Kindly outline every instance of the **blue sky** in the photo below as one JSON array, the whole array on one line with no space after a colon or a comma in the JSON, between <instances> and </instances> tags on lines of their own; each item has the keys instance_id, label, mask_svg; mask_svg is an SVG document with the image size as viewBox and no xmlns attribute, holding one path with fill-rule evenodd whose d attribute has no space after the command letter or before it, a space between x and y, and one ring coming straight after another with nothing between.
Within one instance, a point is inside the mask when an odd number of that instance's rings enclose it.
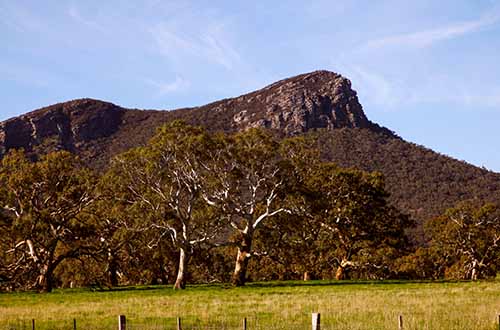
<instances>
[{"instance_id":1,"label":"blue sky","mask_svg":"<svg viewBox=\"0 0 500 330\"><path fill-rule=\"evenodd\" d=\"M500 1L485 0L395 1L325 1L166 1L154 0L132 1L50 1L0 0L0 121L46 105L77 98L89 97L110 101L125 107L147 109L168 109L199 105L251 91L283 78L318 69L332 70L350 78L369 119L393 130L405 139L459 159L500 172Z\"/></svg>"}]
</instances>

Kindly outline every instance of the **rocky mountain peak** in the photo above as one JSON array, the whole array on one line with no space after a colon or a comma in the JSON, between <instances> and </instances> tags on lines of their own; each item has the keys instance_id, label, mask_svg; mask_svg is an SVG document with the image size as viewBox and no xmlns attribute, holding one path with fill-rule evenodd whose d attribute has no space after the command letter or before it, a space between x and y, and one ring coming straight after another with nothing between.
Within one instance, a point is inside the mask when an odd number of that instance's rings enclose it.
<instances>
[{"instance_id":1,"label":"rocky mountain peak","mask_svg":"<svg viewBox=\"0 0 500 330\"><path fill-rule=\"evenodd\" d=\"M251 127L264 127L279 130L288 135L294 135L321 128L329 129L342 128L380 128L369 121L364 113L361 105L358 100L356 92L352 89L350 80L336 73L327 71L316 71L276 82L258 91L206 106L213 108L213 111L229 111L232 115L232 125L235 130Z\"/></svg>"}]
</instances>

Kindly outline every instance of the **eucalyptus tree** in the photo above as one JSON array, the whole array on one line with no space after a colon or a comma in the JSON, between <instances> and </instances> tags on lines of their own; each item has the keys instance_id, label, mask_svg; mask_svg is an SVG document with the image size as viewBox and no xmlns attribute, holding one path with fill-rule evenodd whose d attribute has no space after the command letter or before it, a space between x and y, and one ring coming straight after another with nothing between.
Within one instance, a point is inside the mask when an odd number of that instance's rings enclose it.
<instances>
[{"instance_id":1,"label":"eucalyptus tree","mask_svg":"<svg viewBox=\"0 0 500 330\"><path fill-rule=\"evenodd\" d=\"M407 244L406 230L414 224L410 219L388 203L388 194L385 190L382 176L377 173L369 173L351 169L342 169L331 163L326 163L319 166L315 174L311 176L308 185L318 195L311 214L317 219L317 224L323 228L325 239L330 242L333 260L337 266L336 279L342 279L346 278L346 270L363 267L383 267L371 261L377 249L386 248L403 249Z\"/></svg>"},{"instance_id":2,"label":"eucalyptus tree","mask_svg":"<svg viewBox=\"0 0 500 330\"><path fill-rule=\"evenodd\" d=\"M288 273L288 277L301 273L305 280L318 275L322 266L326 263L322 251L326 248L320 238L322 227L318 225L318 220L312 215L315 211L314 207L317 203L317 199L321 198L308 184L322 163L319 150L312 135L307 135L285 139L280 142L279 150L280 154L288 163L286 197L287 212L280 214L265 225L265 229L259 233L259 247L265 255L280 265Z\"/></svg>"},{"instance_id":3,"label":"eucalyptus tree","mask_svg":"<svg viewBox=\"0 0 500 330\"><path fill-rule=\"evenodd\" d=\"M168 238L178 250L179 256L177 275L174 288L181 289L185 287L189 260L194 246L207 243L216 237L221 227L220 219L206 202L203 196L203 187L211 167L209 163L218 149L218 141L201 128L189 126L181 122L176 121L160 128L157 134L146 147L134 149L116 158L113 165L121 177L120 179L128 191L128 202L134 204L138 208L144 210L144 220L148 225L150 229L157 233L154 239L159 240ZM149 246L156 246L153 239Z\"/></svg>"},{"instance_id":4,"label":"eucalyptus tree","mask_svg":"<svg viewBox=\"0 0 500 330\"><path fill-rule=\"evenodd\" d=\"M450 263L449 268L457 268L461 278L475 280L495 274L495 269L500 266L500 210L498 206L493 204L485 204L478 207L477 202L470 201L461 203L454 208L448 210L441 216L431 220L426 226L431 238L431 247L433 252L439 256L443 263Z\"/></svg>"},{"instance_id":5,"label":"eucalyptus tree","mask_svg":"<svg viewBox=\"0 0 500 330\"><path fill-rule=\"evenodd\" d=\"M233 242L238 248L232 280L234 285L241 286L245 284L249 259L256 254L252 247L255 234L263 224L274 216L289 211L286 206L285 200L291 172L290 162L285 159L280 155L279 144L269 133L259 129L250 129L231 136L226 136L217 155L217 159L212 159L209 184L204 190L204 197L206 201L220 212L233 230Z\"/></svg>"},{"instance_id":6,"label":"eucalyptus tree","mask_svg":"<svg viewBox=\"0 0 500 330\"><path fill-rule=\"evenodd\" d=\"M44 156L39 162L30 162L21 151L13 151L3 159L0 169L0 208L2 227L11 238L10 245L4 253L8 255L9 263L6 267L12 281L17 281L20 286L50 292L53 287L53 277L55 269L66 259L79 257L93 252L91 240L94 234L95 227L87 213L88 209L94 201L93 186L96 178L69 152L57 152Z\"/></svg>"},{"instance_id":7,"label":"eucalyptus tree","mask_svg":"<svg viewBox=\"0 0 500 330\"><path fill-rule=\"evenodd\" d=\"M123 276L126 271L130 272L130 265L122 268L122 264L126 263L128 247L134 249L131 245L138 244L142 237L148 229L148 225L144 222L141 216L141 210L138 209L135 204L130 202L130 193L120 180L120 173L117 173L115 168L111 168L100 177L96 189L99 197L94 204L92 208L92 213L95 218L95 222L97 226L96 235L97 235L96 246L100 252L98 263L104 264L104 272L106 275L108 284L112 286L119 286L119 279Z\"/></svg>"}]
</instances>

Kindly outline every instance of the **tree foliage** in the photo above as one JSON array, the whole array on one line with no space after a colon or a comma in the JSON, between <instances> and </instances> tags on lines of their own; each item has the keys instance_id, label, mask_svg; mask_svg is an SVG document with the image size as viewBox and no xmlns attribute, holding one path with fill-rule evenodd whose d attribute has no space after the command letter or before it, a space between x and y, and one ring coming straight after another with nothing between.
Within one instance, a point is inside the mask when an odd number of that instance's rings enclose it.
<instances>
[{"instance_id":1,"label":"tree foliage","mask_svg":"<svg viewBox=\"0 0 500 330\"><path fill-rule=\"evenodd\" d=\"M492 204L476 205L478 204L470 201L460 204L454 208L448 210L445 214L430 221L427 225L428 230L432 239L431 243L434 250L441 260L440 263L448 266L445 270L445 274L451 277L475 280L496 274L497 269L500 265L500 211L498 207Z\"/></svg>"},{"instance_id":2,"label":"tree foliage","mask_svg":"<svg viewBox=\"0 0 500 330\"><path fill-rule=\"evenodd\" d=\"M56 152L36 161L29 160L22 151L12 151L0 165L0 288L50 291L53 286L82 285L102 287L137 284L172 284L180 290L189 282L231 281L236 285L244 285L247 280L331 278L431 278L452 277L476 279L494 275L500 266L500 230L498 206L464 203L427 223L428 244L414 247L406 236L415 223L393 205L382 174L343 167L322 160L315 135L310 135L280 140L267 131L252 129L235 134L209 133L202 128L189 126L181 122L173 122L162 127L148 144L117 156L105 173L96 174L85 168L76 157L66 152Z\"/></svg>"},{"instance_id":3,"label":"tree foliage","mask_svg":"<svg viewBox=\"0 0 500 330\"><path fill-rule=\"evenodd\" d=\"M314 168L308 167L301 173L308 173L304 179L301 192L294 201L293 215L274 222L275 230L269 239L275 247L271 249L273 258L283 265L293 265L293 268L286 267L293 273L302 272L305 278L314 277L328 277L334 274L337 279L348 278L351 271L359 275L364 274L377 278L390 276L389 260L380 258L385 255L394 257L401 253L408 244L404 230L412 225L411 221L388 203L383 181L380 174L363 172L351 169L342 169L330 163L318 163Z\"/></svg>"},{"instance_id":4,"label":"tree foliage","mask_svg":"<svg viewBox=\"0 0 500 330\"><path fill-rule=\"evenodd\" d=\"M209 206L204 200L203 188L208 179L207 172L211 169L212 151L216 150L216 141L201 129L188 126L180 122L174 122L161 128L147 147L135 149L115 159L115 166L130 196L130 203L148 213L146 224L157 232L157 241L168 238L179 251L178 275L174 288L184 288L186 281L187 266L195 245L202 244L216 237L219 228L218 217L214 216Z\"/></svg>"},{"instance_id":5,"label":"tree foliage","mask_svg":"<svg viewBox=\"0 0 500 330\"><path fill-rule=\"evenodd\" d=\"M41 161L33 163L27 160L22 151L14 151L3 159L0 171L0 201L2 209L2 228L10 239L7 243L6 261L3 267L3 273L11 283L48 292L52 290L54 270L67 258L76 258L92 252L90 241L94 238L94 226L86 212L95 200L92 193L94 176L80 164L76 158L67 152L57 152L46 156Z\"/></svg>"},{"instance_id":6,"label":"tree foliage","mask_svg":"<svg viewBox=\"0 0 500 330\"><path fill-rule=\"evenodd\" d=\"M288 211L285 205L286 191L289 184L289 165L279 152L279 144L270 134L261 130L251 129L230 137L226 137L224 145L225 151L218 160L216 167L213 172L213 183L207 193L207 200L210 205L216 206L233 230L233 242L238 249L232 281L237 286L245 285L248 263L254 252L252 248L255 233L269 219L281 213Z\"/></svg>"}]
</instances>

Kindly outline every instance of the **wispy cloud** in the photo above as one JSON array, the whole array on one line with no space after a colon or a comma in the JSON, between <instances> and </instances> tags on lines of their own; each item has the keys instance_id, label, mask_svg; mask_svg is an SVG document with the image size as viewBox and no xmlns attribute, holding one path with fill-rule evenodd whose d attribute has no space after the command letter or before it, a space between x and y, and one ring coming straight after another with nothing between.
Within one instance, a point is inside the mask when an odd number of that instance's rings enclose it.
<instances>
[{"instance_id":1,"label":"wispy cloud","mask_svg":"<svg viewBox=\"0 0 500 330\"><path fill-rule=\"evenodd\" d=\"M430 82L424 86L415 88L408 98L408 103L416 103L429 102L458 105L459 106L466 106L472 109L500 109L500 86L496 84L488 85L479 83L471 85L468 81L445 76L436 76L431 78Z\"/></svg>"},{"instance_id":2,"label":"wispy cloud","mask_svg":"<svg viewBox=\"0 0 500 330\"><path fill-rule=\"evenodd\" d=\"M180 76L176 76L175 80L170 82L164 82L151 79L144 79L145 83L156 88L158 95L162 96L168 94L177 92L181 92L187 90L191 85L189 81Z\"/></svg>"},{"instance_id":3,"label":"wispy cloud","mask_svg":"<svg viewBox=\"0 0 500 330\"><path fill-rule=\"evenodd\" d=\"M177 61L191 60L194 58L200 58L220 65L230 71L241 62L241 57L239 53L232 44L228 36L224 24L210 22L207 26L201 26L199 31L187 31L177 24L159 24L152 28L150 32L161 54Z\"/></svg>"},{"instance_id":4,"label":"wispy cloud","mask_svg":"<svg viewBox=\"0 0 500 330\"><path fill-rule=\"evenodd\" d=\"M353 83L353 88L357 91L362 104L369 105L375 105L387 111L391 111L403 109L409 106L431 104L456 105L461 107L465 106L471 109L500 109L500 85L490 85L472 84L464 78L460 79L454 76L431 74L424 77L413 77L409 80L401 80L360 64L352 65L337 61L331 64L335 70L351 79Z\"/></svg>"},{"instance_id":5,"label":"wispy cloud","mask_svg":"<svg viewBox=\"0 0 500 330\"><path fill-rule=\"evenodd\" d=\"M57 75L42 68L37 68L30 65L20 65L13 63L0 63L0 75L3 80L15 82L24 86L35 88L43 89L54 85L59 82Z\"/></svg>"},{"instance_id":6,"label":"wispy cloud","mask_svg":"<svg viewBox=\"0 0 500 330\"><path fill-rule=\"evenodd\" d=\"M424 48L432 45L438 42L455 38L472 33L476 32L486 27L496 24L500 19L500 14L488 14L490 15L485 15L476 20L460 22L434 29L419 31L411 33L394 35L370 41L362 48L372 49L389 47L390 46L403 46L417 48Z\"/></svg>"},{"instance_id":7,"label":"wispy cloud","mask_svg":"<svg viewBox=\"0 0 500 330\"><path fill-rule=\"evenodd\" d=\"M337 72L351 79L354 89L358 91L358 95L362 102L373 104L387 108L392 108L399 104L404 97L403 97L401 89L397 83L380 72L368 68L364 65L360 64L353 64L346 62L340 58L335 58L331 63L332 69Z\"/></svg>"},{"instance_id":8,"label":"wispy cloud","mask_svg":"<svg viewBox=\"0 0 500 330\"><path fill-rule=\"evenodd\" d=\"M466 101L468 105L480 104L484 104L486 106L494 108L500 108L500 86L496 86L482 95L478 95L476 94L469 96L467 96Z\"/></svg>"},{"instance_id":9,"label":"wispy cloud","mask_svg":"<svg viewBox=\"0 0 500 330\"><path fill-rule=\"evenodd\" d=\"M30 31L35 31L42 32L46 33L47 30L45 22L41 21L36 14L20 5L15 2L5 2L0 4L0 23L4 24L9 27L19 32L24 33Z\"/></svg>"},{"instance_id":10,"label":"wispy cloud","mask_svg":"<svg viewBox=\"0 0 500 330\"><path fill-rule=\"evenodd\" d=\"M68 16L73 20L78 23L83 25L89 28L96 30L100 32L106 32L106 29L100 24L96 21L87 18L82 15L80 11L75 5L71 5L68 9L67 12Z\"/></svg>"},{"instance_id":11,"label":"wispy cloud","mask_svg":"<svg viewBox=\"0 0 500 330\"><path fill-rule=\"evenodd\" d=\"M394 85L390 80L379 73L373 72L359 66L354 66L351 70L354 78L362 85L363 89L370 91L368 95L374 103L378 104L382 104L388 106L392 106L399 102L400 97L396 93Z\"/></svg>"},{"instance_id":12,"label":"wispy cloud","mask_svg":"<svg viewBox=\"0 0 500 330\"><path fill-rule=\"evenodd\" d=\"M354 4L348 1L340 2L341 1L321 0L311 0L303 3L305 9L305 13L315 19L322 19L334 17L338 15L344 15L347 9Z\"/></svg>"}]
</instances>

